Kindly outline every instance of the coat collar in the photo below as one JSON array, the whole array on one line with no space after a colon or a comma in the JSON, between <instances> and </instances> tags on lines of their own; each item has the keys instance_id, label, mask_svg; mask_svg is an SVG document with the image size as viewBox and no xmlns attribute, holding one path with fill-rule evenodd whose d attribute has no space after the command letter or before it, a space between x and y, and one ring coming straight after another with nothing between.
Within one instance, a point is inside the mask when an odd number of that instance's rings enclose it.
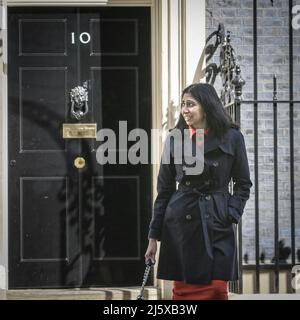
<instances>
[{"instance_id":1,"label":"coat collar","mask_svg":"<svg viewBox=\"0 0 300 320\"><path fill-rule=\"evenodd\" d=\"M210 129L207 135L205 135L204 144L204 154L206 154L219 148L221 150L225 153L229 154L232 156L236 155L235 154L235 141L234 136L235 136L234 132L236 130L232 128L227 131L227 133L221 138L217 137ZM193 134L192 139L192 140L195 144L195 137ZM171 140L171 144L172 144L174 149L173 140Z\"/></svg>"},{"instance_id":2,"label":"coat collar","mask_svg":"<svg viewBox=\"0 0 300 320\"><path fill-rule=\"evenodd\" d=\"M233 156L234 156L234 150L232 138L231 140L230 137L229 131L232 129L228 129L230 130L221 138L217 137L213 132L209 132L205 137L204 144L204 152L205 154L219 148L224 152Z\"/></svg>"}]
</instances>

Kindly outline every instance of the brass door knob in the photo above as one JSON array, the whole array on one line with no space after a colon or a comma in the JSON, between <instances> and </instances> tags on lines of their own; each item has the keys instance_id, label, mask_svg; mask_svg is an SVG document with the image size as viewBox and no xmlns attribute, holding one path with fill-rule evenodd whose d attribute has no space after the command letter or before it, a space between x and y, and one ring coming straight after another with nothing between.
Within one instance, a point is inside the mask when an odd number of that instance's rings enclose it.
<instances>
[{"instance_id":1,"label":"brass door knob","mask_svg":"<svg viewBox=\"0 0 300 320\"><path fill-rule=\"evenodd\" d=\"M82 157L77 157L74 161L74 165L77 169L81 169L85 167L85 163L86 163L84 158Z\"/></svg>"}]
</instances>

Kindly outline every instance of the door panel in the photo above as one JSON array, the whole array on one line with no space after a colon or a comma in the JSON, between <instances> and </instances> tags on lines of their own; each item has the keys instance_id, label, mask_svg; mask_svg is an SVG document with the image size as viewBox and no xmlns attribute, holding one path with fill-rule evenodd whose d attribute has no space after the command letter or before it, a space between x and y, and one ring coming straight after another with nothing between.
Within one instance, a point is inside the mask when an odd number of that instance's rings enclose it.
<instances>
[{"instance_id":1,"label":"door panel","mask_svg":"<svg viewBox=\"0 0 300 320\"><path fill-rule=\"evenodd\" d=\"M61 135L60 128L61 124L57 119L65 120L67 111L67 67L21 67L19 71L20 81L20 103L19 107L20 113L20 131L21 152L63 151L65 150L65 143L61 139ZM53 123L51 132L48 126L48 122ZM35 116L40 120L37 122L31 120ZM59 146L57 141L61 142Z\"/></svg>"},{"instance_id":2,"label":"door panel","mask_svg":"<svg viewBox=\"0 0 300 320\"><path fill-rule=\"evenodd\" d=\"M62 188L67 190L67 179L55 177L49 178L44 177L40 178L36 177L32 178L27 177L20 180L21 212L20 211L21 227L21 261L29 261L48 260L50 261L67 260L67 241L66 237L67 233L66 229L67 225L68 208L66 204L68 195L66 192L64 202L59 202L52 198L53 194L58 194ZM61 238L60 230L66 230ZM35 205L31 206L33 202ZM48 242L50 238L52 241Z\"/></svg>"},{"instance_id":3,"label":"door panel","mask_svg":"<svg viewBox=\"0 0 300 320\"><path fill-rule=\"evenodd\" d=\"M54 19L53 17L49 19L45 18L40 19L36 18L30 19L19 19L19 29L20 35L19 50L19 54L23 56L39 56L43 55L48 56L52 55L57 56L65 56L67 53L67 23L68 23L66 19Z\"/></svg>"},{"instance_id":4,"label":"door panel","mask_svg":"<svg viewBox=\"0 0 300 320\"><path fill-rule=\"evenodd\" d=\"M123 133L119 136L119 121L127 121L127 131L140 127L145 129L150 136L151 116L150 9L143 8L9 8L8 52L9 56L8 92L9 102L8 122L9 150L9 288L70 287L138 285L144 268L143 254L146 246L147 227L151 214L151 171L149 165L109 164L101 166L96 160L96 151L100 143L94 139L62 139L62 123L96 123L98 129L109 128L115 131L118 138L127 139ZM79 121L70 115L70 90L88 80L88 114ZM83 157L87 163L84 168L78 169L73 165L76 157ZM121 150L123 157L127 158L127 150ZM116 149L117 159L120 153Z\"/></svg>"},{"instance_id":5,"label":"door panel","mask_svg":"<svg viewBox=\"0 0 300 320\"><path fill-rule=\"evenodd\" d=\"M96 18L90 19L90 28L92 39L90 50L90 55L107 55L111 56L116 55L116 56L127 55L137 55L138 45L138 41L137 37L138 31L137 29L138 25L138 19L126 18L128 19L114 18L109 18L109 16L106 18ZM111 36L106 37L107 33ZM102 39L101 43L98 39Z\"/></svg>"}]
</instances>

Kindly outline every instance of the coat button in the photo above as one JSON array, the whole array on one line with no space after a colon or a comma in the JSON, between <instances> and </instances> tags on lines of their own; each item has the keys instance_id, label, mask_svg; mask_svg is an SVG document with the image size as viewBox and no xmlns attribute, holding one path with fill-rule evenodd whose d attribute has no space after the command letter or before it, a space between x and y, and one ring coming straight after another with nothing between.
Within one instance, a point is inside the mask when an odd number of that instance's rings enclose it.
<instances>
[{"instance_id":1,"label":"coat button","mask_svg":"<svg viewBox=\"0 0 300 320\"><path fill-rule=\"evenodd\" d=\"M218 161L214 161L212 165L215 167L218 167L219 166L219 162Z\"/></svg>"},{"instance_id":2,"label":"coat button","mask_svg":"<svg viewBox=\"0 0 300 320\"><path fill-rule=\"evenodd\" d=\"M204 197L206 198L205 199L208 201L212 198L210 197L212 196L208 195Z\"/></svg>"},{"instance_id":3,"label":"coat button","mask_svg":"<svg viewBox=\"0 0 300 320\"><path fill-rule=\"evenodd\" d=\"M185 184L187 186L191 185L190 184L190 181L186 181Z\"/></svg>"},{"instance_id":4,"label":"coat button","mask_svg":"<svg viewBox=\"0 0 300 320\"><path fill-rule=\"evenodd\" d=\"M192 218L193 217L189 214L186 215L186 220L191 220Z\"/></svg>"},{"instance_id":5,"label":"coat button","mask_svg":"<svg viewBox=\"0 0 300 320\"><path fill-rule=\"evenodd\" d=\"M210 218L210 215L209 214L205 214L205 218L208 219Z\"/></svg>"},{"instance_id":6,"label":"coat button","mask_svg":"<svg viewBox=\"0 0 300 320\"><path fill-rule=\"evenodd\" d=\"M208 181L207 179L204 183L205 185L209 185L210 183L209 179Z\"/></svg>"}]
</instances>

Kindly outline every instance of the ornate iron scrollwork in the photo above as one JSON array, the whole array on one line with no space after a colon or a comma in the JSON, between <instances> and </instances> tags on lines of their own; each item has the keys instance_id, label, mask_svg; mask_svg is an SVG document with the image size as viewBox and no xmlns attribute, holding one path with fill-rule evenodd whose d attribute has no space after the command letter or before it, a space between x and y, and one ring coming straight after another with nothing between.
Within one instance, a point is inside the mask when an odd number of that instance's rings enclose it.
<instances>
[{"instance_id":1,"label":"ornate iron scrollwork","mask_svg":"<svg viewBox=\"0 0 300 320\"><path fill-rule=\"evenodd\" d=\"M212 84L212 86L215 82L216 76L219 74L220 70L220 66L219 68L216 63L208 63L211 59L215 53L219 46L219 45L223 43L225 38L225 31L224 26L223 24L219 24L218 29L208 36L206 40L205 52L206 58L206 69L205 67L206 82ZM215 36L215 40L214 44L209 44L209 43Z\"/></svg>"},{"instance_id":2,"label":"ornate iron scrollwork","mask_svg":"<svg viewBox=\"0 0 300 320\"><path fill-rule=\"evenodd\" d=\"M206 46L205 51L206 55L206 63L207 65L205 69L206 82L214 85L215 81L217 75L220 74L222 81L221 99L225 107L228 107L232 105L236 102L240 102L242 98L242 88L245 82L241 75L241 71L240 66L236 64L235 52L231 44L230 33L228 30L226 37L225 34L225 29L223 25L219 24L218 30L214 31L206 40ZM207 63L213 56L217 49L220 45L220 64L218 67L216 63ZM209 41L215 36L216 39L214 44L209 44Z\"/></svg>"},{"instance_id":3,"label":"ornate iron scrollwork","mask_svg":"<svg viewBox=\"0 0 300 320\"><path fill-rule=\"evenodd\" d=\"M78 120L81 120L88 112L88 81L84 81L83 86L78 86L72 89L70 93L71 105L71 115Z\"/></svg>"},{"instance_id":4,"label":"ornate iron scrollwork","mask_svg":"<svg viewBox=\"0 0 300 320\"><path fill-rule=\"evenodd\" d=\"M220 52L220 73L222 80L222 85L223 87L221 91L221 99L225 106L229 106L233 104L235 100L235 89L233 84L233 80L236 64L235 52L231 45L230 40L230 32L227 32L227 35L221 47Z\"/></svg>"},{"instance_id":5,"label":"ornate iron scrollwork","mask_svg":"<svg viewBox=\"0 0 300 320\"><path fill-rule=\"evenodd\" d=\"M241 69L239 65L236 65L235 68L235 74L236 74L233 80L232 81L233 86L234 84L235 90L235 101L240 102L241 102L242 98L242 88L245 84L245 80L241 77Z\"/></svg>"}]
</instances>

